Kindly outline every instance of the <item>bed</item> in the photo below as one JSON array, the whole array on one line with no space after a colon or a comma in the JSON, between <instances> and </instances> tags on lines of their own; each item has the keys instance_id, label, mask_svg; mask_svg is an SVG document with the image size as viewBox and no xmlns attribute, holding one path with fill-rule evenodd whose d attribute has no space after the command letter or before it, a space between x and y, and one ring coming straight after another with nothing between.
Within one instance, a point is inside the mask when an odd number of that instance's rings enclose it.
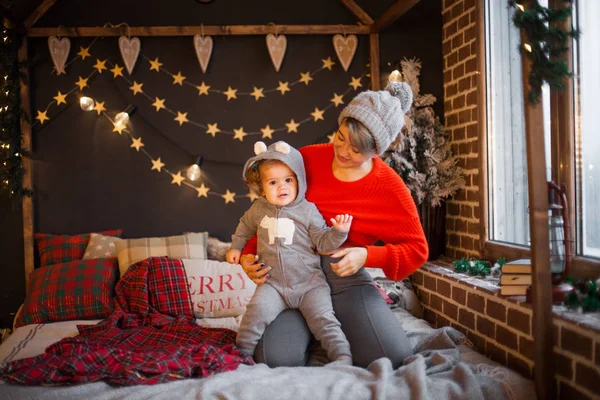
<instances>
[{"instance_id":1,"label":"bed","mask_svg":"<svg viewBox=\"0 0 600 400\"><path fill-rule=\"evenodd\" d=\"M394 314L408 334L414 353L395 371L388 360L384 358L374 361L367 369L348 366L328 366L325 354L318 346L314 347L308 366L270 368L262 364L255 364L239 354L231 344L243 313L243 301L254 288L242 283L235 292L235 276L243 283L240 268L217 260L187 259L151 255L141 260L129 259L132 264L122 272L113 295L114 306L104 317L27 323L23 316L27 308L39 310L41 301L32 302L37 286L34 279L24 305L17 318L20 322L11 336L0 345L0 399L37 399L74 398L97 399L168 399L175 398L196 399L269 399L273 398L318 399L536 399L533 382L479 354L461 333L450 327L434 329L419 316L420 311L410 287L374 274L374 278L390 305ZM186 373L162 371L158 375L138 367L116 378L93 381L94 367L86 372L79 368L81 359L92 358L98 352L90 343L100 335L110 336L109 349L124 342L117 336L130 334L126 325L142 329L153 323L165 332L176 324L184 324L192 336L185 338L219 335L222 353L215 356L213 347L203 353L219 361L198 372L197 365ZM176 274L178 285L163 288L164 271ZM114 258L94 260L94 274L98 274L98 263L111 264L114 269L122 267ZM75 345L82 346L74 358L57 359L65 356L65 348ZM204 298L217 294L216 287L224 289L227 301ZM157 359L163 356L174 358L167 347L151 355ZM134 318L136 324L124 324L123 315ZM194 358L192 362L203 364L207 358ZM73 266L68 263L61 271L73 271ZM24 384L43 374L36 384ZM53 279L44 274L44 284ZM127 245L129 256L136 253ZM106 355L99 362L107 365ZM105 279L111 283L115 278L110 276ZM192 318L181 318L186 312ZM147 248L138 258L148 254ZM66 298L61 290L61 302Z\"/></svg>"}]
</instances>

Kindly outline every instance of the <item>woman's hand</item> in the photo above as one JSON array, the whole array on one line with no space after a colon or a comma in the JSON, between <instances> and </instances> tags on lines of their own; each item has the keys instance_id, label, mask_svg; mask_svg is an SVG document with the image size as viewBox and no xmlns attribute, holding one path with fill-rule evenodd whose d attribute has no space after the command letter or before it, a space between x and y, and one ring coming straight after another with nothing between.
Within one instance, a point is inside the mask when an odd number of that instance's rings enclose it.
<instances>
[{"instance_id":1,"label":"woman's hand","mask_svg":"<svg viewBox=\"0 0 600 400\"><path fill-rule=\"evenodd\" d=\"M365 265L368 253L366 248L362 247L348 247L346 248L341 248L330 254L330 257L335 258L343 257L338 263L331 263L332 269L338 276L343 277L354 275L361 268Z\"/></svg>"},{"instance_id":2,"label":"woman's hand","mask_svg":"<svg viewBox=\"0 0 600 400\"><path fill-rule=\"evenodd\" d=\"M258 263L258 256L256 255L247 254L242 256L241 255L240 263L244 271L251 280L256 284L261 284L267 281L271 277L268 273L271 269L271 267L267 267L262 263Z\"/></svg>"}]
</instances>

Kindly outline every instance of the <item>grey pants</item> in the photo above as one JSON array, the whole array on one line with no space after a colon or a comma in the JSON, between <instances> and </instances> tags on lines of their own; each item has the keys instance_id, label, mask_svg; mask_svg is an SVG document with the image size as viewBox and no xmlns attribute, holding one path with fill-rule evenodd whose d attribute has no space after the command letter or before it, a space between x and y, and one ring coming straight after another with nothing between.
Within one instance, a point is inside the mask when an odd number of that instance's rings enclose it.
<instances>
[{"instance_id":1,"label":"grey pants","mask_svg":"<svg viewBox=\"0 0 600 400\"><path fill-rule=\"evenodd\" d=\"M368 273L363 269L353 276L341 278L331 270L330 263L339 261L325 256L321 258L322 266L331 289L331 295L335 315L340 322L343 331L350 344L354 365L366 367L374 360L385 357L390 359L394 368L399 367L407 356L412 355L410 343L399 322L381 296ZM298 310L289 309L282 312L266 329L255 350L254 357L256 362L265 363L271 367L306 365L308 358L307 350L312 338L310 331L304 319Z\"/></svg>"},{"instance_id":2,"label":"grey pants","mask_svg":"<svg viewBox=\"0 0 600 400\"><path fill-rule=\"evenodd\" d=\"M323 277L315 281L320 282L305 293L301 293L297 291L288 290L285 298L271 285L267 283L258 286L252 298L242 319L237 336L236 343L240 351L251 355L255 353L255 349L265 330L284 310L292 308L299 310L310 330L326 351L329 359L333 361L343 356L351 357L350 347L340 327L340 323L334 315L329 287Z\"/></svg>"}]
</instances>

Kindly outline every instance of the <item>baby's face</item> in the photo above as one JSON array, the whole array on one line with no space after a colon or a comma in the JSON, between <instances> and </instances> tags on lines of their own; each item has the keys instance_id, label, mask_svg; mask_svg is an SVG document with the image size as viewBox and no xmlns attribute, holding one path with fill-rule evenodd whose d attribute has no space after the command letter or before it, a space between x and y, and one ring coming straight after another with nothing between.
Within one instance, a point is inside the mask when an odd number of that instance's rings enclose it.
<instances>
[{"instance_id":1,"label":"baby's face","mask_svg":"<svg viewBox=\"0 0 600 400\"><path fill-rule=\"evenodd\" d=\"M293 202L296 198L298 190L298 185L296 176L292 170L286 165L282 163L260 165L260 172L263 195L269 203L278 206L285 206Z\"/></svg>"}]
</instances>

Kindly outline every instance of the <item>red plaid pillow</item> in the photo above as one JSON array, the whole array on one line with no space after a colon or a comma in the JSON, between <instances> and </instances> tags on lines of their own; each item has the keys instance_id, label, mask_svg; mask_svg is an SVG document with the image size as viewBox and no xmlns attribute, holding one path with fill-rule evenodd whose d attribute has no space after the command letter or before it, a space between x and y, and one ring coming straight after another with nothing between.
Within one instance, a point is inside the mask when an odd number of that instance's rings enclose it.
<instances>
[{"instance_id":1,"label":"red plaid pillow","mask_svg":"<svg viewBox=\"0 0 600 400\"><path fill-rule=\"evenodd\" d=\"M110 315L113 310L112 300L114 289L118 276L118 262L116 258L77 260L71 262L40 268L33 271L30 276L30 287L20 314L15 325L17 327L29 324L82 319L102 319Z\"/></svg>"},{"instance_id":2,"label":"red plaid pillow","mask_svg":"<svg viewBox=\"0 0 600 400\"><path fill-rule=\"evenodd\" d=\"M74 235L59 235L36 233L35 237L39 254L41 267L73 261L82 259L90 239L90 233ZM98 233L106 236L121 237L122 233L122 228L115 230L110 230Z\"/></svg>"}]
</instances>

